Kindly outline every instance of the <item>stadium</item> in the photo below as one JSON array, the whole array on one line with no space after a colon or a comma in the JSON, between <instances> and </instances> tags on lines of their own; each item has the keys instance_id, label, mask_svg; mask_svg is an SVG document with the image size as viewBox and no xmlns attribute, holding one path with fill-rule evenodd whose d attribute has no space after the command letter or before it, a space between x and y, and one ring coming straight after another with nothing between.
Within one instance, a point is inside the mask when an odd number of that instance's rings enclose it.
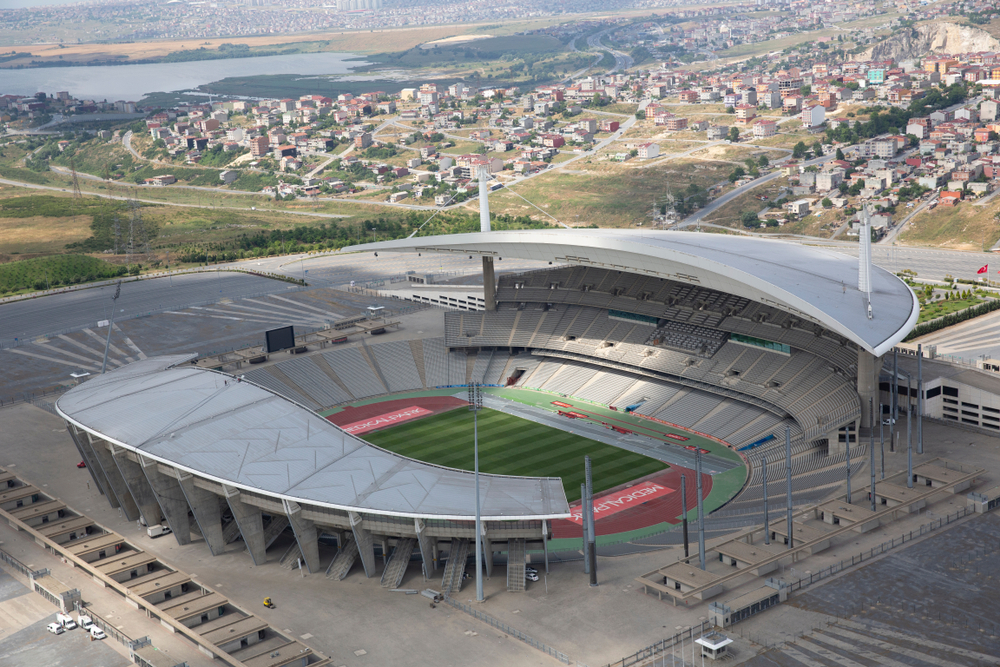
<instances>
[{"instance_id":1,"label":"stadium","mask_svg":"<svg viewBox=\"0 0 1000 667\"><path fill-rule=\"evenodd\" d=\"M760 522L763 460L784 458L786 431L792 439L792 505L812 504L830 495L843 482L844 468L859 469L868 457L863 445L845 452L838 433L845 425L871 425L870 402L878 405L880 359L914 327L919 309L913 293L897 276L842 254L776 241L722 235L601 230L487 232L380 242L344 250L365 253L444 253L483 259L483 309L444 309L442 336L407 335L380 344L362 332L354 345L303 345L231 374L185 355L149 358L82 383L56 402L96 485L115 508L149 526L166 520L179 544L201 540L214 555L241 538L255 564L303 562L310 572L342 580L356 563L390 589L402 585L411 561L447 594L458 591L475 536L470 412L465 397L469 383L484 384L485 410L479 414L486 574L505 561L508 591L523 591L526 553L533 563L579 553L581 532L579 503L584 454L593 459L598 544L649 546L677 543L683 508L696 506L695 460L700 454L707 532L719 534ZM532 260L544 268L503 273L503 259ZM783 482L785 471L773 469L767 481Z\"/></svg>"}]
</instances>

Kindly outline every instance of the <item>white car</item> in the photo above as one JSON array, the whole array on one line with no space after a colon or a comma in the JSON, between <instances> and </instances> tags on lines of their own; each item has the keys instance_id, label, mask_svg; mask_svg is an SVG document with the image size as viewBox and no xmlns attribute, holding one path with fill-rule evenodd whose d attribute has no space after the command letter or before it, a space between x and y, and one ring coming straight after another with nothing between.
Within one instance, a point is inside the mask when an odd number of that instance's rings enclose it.
<instances>
[{"instance_id":1,"label":"white car","mask_svg":"<svg viewBox=\"0 0 1000 667\"><path fill-rule=\"evenodd\" d=\"M526 572L525 577L527 580L535 582L539 581L539 576L535 573Z\"/></svg>"},{"instance_id":2,"label":"white car","mask_svg":"<svg viewBox=\"0 0 1000 667\"><path fill-rule=\"evenodd\" d=\"M47 625L47 630L52 633L57 635L65 632L64 628L60 624L56 623L51 623Z\"/></svg>"},{"instance_id":3,"label":"white car","mask_svg":"<svg viewBox=\"0 0 1000 667\"><path fill-rule=\"evenodd\" d=\"M100 628L93 624L89 629L90 634L93 640L102 640L106 638L106 633Z\"/></svg>"}]
</instances>

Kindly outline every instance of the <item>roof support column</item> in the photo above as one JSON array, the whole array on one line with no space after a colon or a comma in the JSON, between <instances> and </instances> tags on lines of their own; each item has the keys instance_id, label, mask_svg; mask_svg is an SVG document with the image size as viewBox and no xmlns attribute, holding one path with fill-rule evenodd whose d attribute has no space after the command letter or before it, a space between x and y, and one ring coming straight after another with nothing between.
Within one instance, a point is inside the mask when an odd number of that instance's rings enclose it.
<instances>
[{"instance_id":1,"label":"roof support column","mask_svg":"<svg viewBox=\"0 0 1000 667\"><path fill-rule=\"evenodd\" d=\"M119 507L129 521L137 521L140 516L139 510L111 453L108 449L109 443L100 439L93 439L88 432L88 436L96 460L102 472L119 503Z\"/></svg>"},{"instance_id":2,"label":"roof support column","mask_svg":"<svg viewBox=\"0 0 1000 667\"><path fill-rule=\"evenodd\" d=\"M490 256L482 256L485 310L490 311L495 311L497 307L496 298L496 283L493 258Z\"/></svg>"},{"instance_id":3,"label":"roof support column","mask_svg":"<svg viewBox=\"0 0 1000 667\"><path fill-rule=\"evenodd\" d=\"M225 543L222 530L222 517L220 507L220 498L216 494L196 486L192 475L177 470L177 482L193 514L199 529L213 556L221 555L225 550Z\"/></svg>"},{"instance_id":4,"label":"roof support column","mask_svg":"<svg viewBox=\"0 0 1000 667\"><path fill-rule=\"evenodd\" d=\"M878 375L881 368L881 358L877 357L866 351L858 349L857 378L857 390L859 395L861 412L860 426L864 428L872 428L873 423L870 406L879 402Z\"/></svg>"},{"instance_id":5,"label":"roof support column","mask_svg":"<svg viewBox=\"0 0 1000 667\"><path fill-rule=\"evenodd\" d=\"M362 517L357 512L349 512L350 521L355 540L358 546L366 576L370 579L376 572L376 566L374 552L374 541L370 532L362 527Z\"/></svg>"},{"instance_id":6,"label":"roof support column","mask_svg":"<svg viewBox=\"0 0 1000 667\"><path fill-rule=\"evenodd\" d=\"M176 478L164 474L159 471L157 462L139 455L140 464L155 498L178 544L185 545L191 543L190 519L188 515L188 504Z\"/></svg>"},{"instance_id":7,"label":"roof support column","mask_svg":"<svg viewBox=\"0 0 1000 667\"><path fill-rule=\"evenodd\" d=\"M127 450L112 445L112 456L147 526L159 525L162 521L161 510L151 487L140 465L129 458Z\"/></svg>"},{"instance_id":8,"label":"roof support column","mask_svg":"<svg viewBox=\"0 0 1000 667\"><path fill-rule=\"evenodd\" d=\"M426 525L423 519L414 518L414 526L417 537L418 545L421 554L423 573L426 579L430 579L437 570L437 566L433 550L434 539L428 536L426 532Z\"/></svg>"},{"instance_id":9,"label":"roof support column","mask_svg":"<svg viewBox=\"0 0 1000 667\"><path fill-rule=\"evenodd\" d=\"M283 500L285 512L290 522L300 550L310 574L320 573L322 569L320 563L320 559L318 551L318 534L316 526L313 522L304 518L301 506L293 501Z\"/></svg>"},{"instance_id":10,"label":"roof support column","mask_svg":"<svg viewBox=\"0 0 1000 667\"><path fill-rule=\"evenodd\" d=\"M247 548L255 565L260 566L266 563L266 547L264 539L263 517L260 509L242 502L239 489L223 485L226 500L233 514Z\"/></svg>"},{"instance_id":11,"label":"roof support column","mask_svg":"<svg viewBox=\"0 0 1000 667\"><path fill-rule=\"evenodd\" d=\"M79 452L98 491L107 497L113 508L118 506L117 500L112 493L106 491L107 481L97 465L93 451L87 438L87 434L78 430L75 425L67 422L67 429Z\"/></svg>"}]
</instances>

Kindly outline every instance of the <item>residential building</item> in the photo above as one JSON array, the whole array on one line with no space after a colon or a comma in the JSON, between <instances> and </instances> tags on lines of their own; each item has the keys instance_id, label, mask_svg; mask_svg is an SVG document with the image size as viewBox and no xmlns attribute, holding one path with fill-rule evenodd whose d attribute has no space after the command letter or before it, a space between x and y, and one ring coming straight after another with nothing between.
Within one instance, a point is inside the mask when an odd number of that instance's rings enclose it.
<instances>
[{"instance_id":1,"label":"residential building","mask_svg":"<svg viewBox=\"0 0 1000 667\"><path fill-rule=\"evenodd\" d=\"M776 134L777 123L773 120L765 119L758 119L753 126L753 135L755 139L765 138L773 136Z\"/></svg>"},{"instance_id":2,"label":"residential building","mask_svg":"<svg viewBox=\"0 0 1000 667\"><path fill-rule=\"evenodd\" d=\"M801 118L803 127L810 129L822 126L825 121L825 107L818 105L810 105L804 108L801 113Z\"/></svg>"},{"instance_id":3,"label":"residential building","mask_svg":"<svg viewBox=\"0 0 1000 667\"><path fill-rule=\"evenodd\" d=\"M659 154L659 146L654 143L645 143L638 146L638 157L641 159L649 159L657 157Z\"/></svg>"}]
</instances>

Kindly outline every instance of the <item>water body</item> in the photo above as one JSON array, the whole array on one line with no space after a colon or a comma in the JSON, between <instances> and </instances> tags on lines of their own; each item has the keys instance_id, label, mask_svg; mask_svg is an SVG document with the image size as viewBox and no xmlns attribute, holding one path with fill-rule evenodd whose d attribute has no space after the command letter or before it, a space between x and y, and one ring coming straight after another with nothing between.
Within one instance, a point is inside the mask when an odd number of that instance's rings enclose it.
<instances>
[{"instance_id":1,"label":"water body","mask_svg":"<svg viewBox=\"0 0 1000 667\"><path fill-rule=\"evenodd\" d=\"M78 99L138 101L148 93L184 91L228 77L252 75L277 75L284 74L319 75L344 74L366 63L348 59L356 58L356 54L333 52L158 64L38 68L14 70L0 70L0 94L33 95L37 92L53 93L66 90Z\"/></svg>"},{"instance_id":2,"label":"water body","mask_svg":"<svg viewBox=\"0 0 1000 667\"><path fill-rule=\"evenodd\" d=\"M0 0L0 9L14 9L62 5L75 4L83 4L78 0Z\"/></svg>"}]
</instances>

